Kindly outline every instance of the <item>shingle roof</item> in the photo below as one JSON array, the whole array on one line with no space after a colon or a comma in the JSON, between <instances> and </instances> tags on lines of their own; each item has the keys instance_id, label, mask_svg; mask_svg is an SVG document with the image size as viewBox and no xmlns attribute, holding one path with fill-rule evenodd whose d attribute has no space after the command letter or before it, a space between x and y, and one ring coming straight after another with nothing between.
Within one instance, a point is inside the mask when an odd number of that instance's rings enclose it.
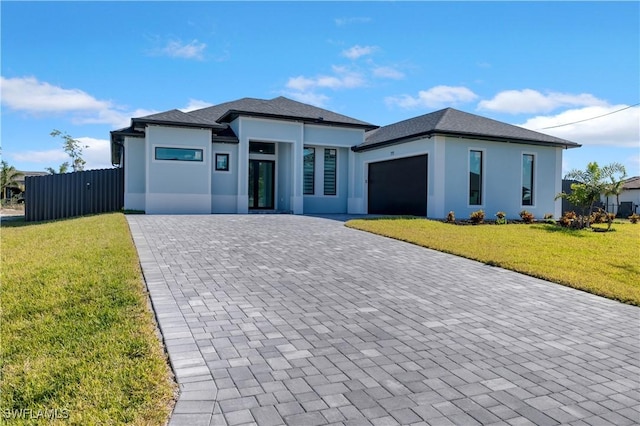
<instances>
[{"instance_id":1,"label":"shingle roof","mask_svg":"<svg viewBox=\"0 0 640 426\"><path fill-rule=\"evenodd\" d=\"M132 118L133 123L139 122L142 123L157 123L181 125L192 126L197 126L217 128L223 129L227 127L214 121L208 120L174 109L173 110L136 118Z\"/></svg>"},{"instance_id":2,"label":"shingle roof","mask_svg":"<svg viewBox=\"0 0 640 426\"><path fill-rule=\"evenodd\" d=\"M635 189L640 189L640 176L636 176L625 180L623 184L623 188L626 190Z\"/></svg>"},{"instance_id":3,"label":"shingle roof","mask_svg":"<svg viewBox=\"0 0 640 426\"><path fill-rule=\"evenodd\" d=\"M370 149L383 145L401 142L408 139L436 134L453 135L492 140L539 144L543 145L560 146L568 148L581 146L579 144L566 140L487 118L450 108L446 108L432 113L406 120L367 132L363 143L353 149L357 151Z\"/></svg>"},{"instance_id":4,"label":"shingle roof","mask_svg":"<svg viewBox=\"0 0 640 426\"><path fill-rule=\"evenodd\" d=\"M279 97L269 100L250 98L245 98L193 111L187 113L202 120L218 122L228 122L240 115L244 115L299 120L307 122L341 125L370 129L377 128L375 125L324 109L292 100L285 97Z\"/></svg>"}]
</instances>

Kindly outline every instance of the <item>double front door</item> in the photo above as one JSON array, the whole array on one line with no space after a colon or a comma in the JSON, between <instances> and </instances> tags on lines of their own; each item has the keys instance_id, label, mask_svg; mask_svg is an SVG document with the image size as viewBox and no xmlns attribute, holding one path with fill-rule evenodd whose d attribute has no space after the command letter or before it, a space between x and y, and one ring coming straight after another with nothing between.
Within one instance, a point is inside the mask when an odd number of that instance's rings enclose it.
<instances>
[{"instance_id":1,"label":"double front door","mask_svg":"<svg viewBox=\"0 0 640 426\"><path fill-rule=\"evenodd\" d=\"M274 209L275 161L250 159L249 162L249 176L248 189L249 209Z\"/></svg>"}]
</instances>

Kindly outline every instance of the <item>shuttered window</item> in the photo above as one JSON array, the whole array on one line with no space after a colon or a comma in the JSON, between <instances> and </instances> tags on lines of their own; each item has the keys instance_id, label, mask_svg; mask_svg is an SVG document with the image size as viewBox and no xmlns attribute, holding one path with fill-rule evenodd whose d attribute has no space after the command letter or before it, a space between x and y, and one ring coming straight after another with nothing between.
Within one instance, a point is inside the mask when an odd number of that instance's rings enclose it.
<instances>
[{"instance_id":1,"label":"shuttered window","mask_svg":"<svg viewBox=\"0 0 640 426\"><path fill-rule=\"evenodd\" d=\"M315 148L304 148L303 157L303 190L305 195L313 195L315 192L314 184L315 164Z\"/></svg>"},{"instance_id":2,"label":"shuttered window","mask_svg":"<svg viewBox=\"0 0 640 426\"><path fill-rule=\"evenodd\" d=\"M324 149L324 195L336 195L336 185L337 163L337 149Z\"/></svg>"}]
</instances>

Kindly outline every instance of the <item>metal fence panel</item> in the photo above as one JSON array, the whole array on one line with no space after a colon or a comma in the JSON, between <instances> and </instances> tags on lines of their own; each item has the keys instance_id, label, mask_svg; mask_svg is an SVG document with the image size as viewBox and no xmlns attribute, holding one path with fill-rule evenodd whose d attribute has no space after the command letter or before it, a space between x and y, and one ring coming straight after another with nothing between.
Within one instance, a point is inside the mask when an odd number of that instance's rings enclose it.
<instances>
[{"instance_id":1,"label":"metal fence panel","mask_svg":"<svg viewBox=\"0 0 640 426\"><path fill-rule=\"evenodd\" d=\"M114 169L103 169L42 176L25 177L25 221L39 221L50 220L122 210L124 203L124 169L119 167Z\"/></svg>"}]
</instances>

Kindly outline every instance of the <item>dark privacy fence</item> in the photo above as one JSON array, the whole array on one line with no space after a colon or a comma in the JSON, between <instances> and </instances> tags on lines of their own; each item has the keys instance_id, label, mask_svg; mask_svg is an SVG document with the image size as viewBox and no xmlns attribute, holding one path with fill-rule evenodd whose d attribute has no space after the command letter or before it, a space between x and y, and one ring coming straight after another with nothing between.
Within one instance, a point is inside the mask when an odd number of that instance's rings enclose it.
<instances>
[{"instance_id":1,"label":"dark privacy fence","mask_svg":"<svg viewBox=\"0 0 640 426\"><path fill-rule=\"evenodd\" d=\"M122 210L124 203L124 168L114 168L41 176L25 177L25 221L38 221L58 219L77 216Z\"/></svg>"}]
</instances>

